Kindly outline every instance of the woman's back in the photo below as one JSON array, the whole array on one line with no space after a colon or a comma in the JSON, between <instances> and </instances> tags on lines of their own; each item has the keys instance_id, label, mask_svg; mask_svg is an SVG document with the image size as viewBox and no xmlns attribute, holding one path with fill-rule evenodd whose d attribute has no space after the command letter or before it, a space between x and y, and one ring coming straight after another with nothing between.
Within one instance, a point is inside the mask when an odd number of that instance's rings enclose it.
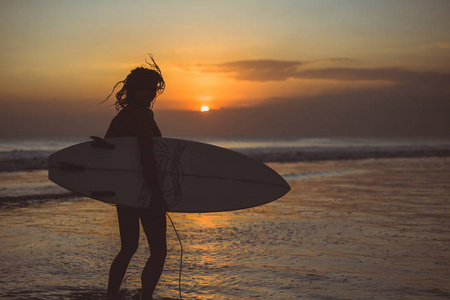
<instances>
[{"instance_id":1,"label":"woman's back","mask_svg":"<svg viewBox=\"0 0 450 300\"><path fill-rule=\"evenodd\" d=\"M129 105L121 110L113 119L106 133L105 138L119 137L136 136L134 137L142 136L161 137L161 133L154 119L153 111L147 108L137 107L138 106Z\"/></svg>"}]
</instances>

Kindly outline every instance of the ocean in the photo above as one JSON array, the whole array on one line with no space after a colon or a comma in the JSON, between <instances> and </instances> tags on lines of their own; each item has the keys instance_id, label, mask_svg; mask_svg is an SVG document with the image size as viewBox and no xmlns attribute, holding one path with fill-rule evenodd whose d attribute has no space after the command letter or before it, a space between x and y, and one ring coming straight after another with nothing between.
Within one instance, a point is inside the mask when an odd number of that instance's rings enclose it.
<instances>
[{"instance_id":1,"label":"ocean","mask_svg":"<svg viewBox=\"0 0 450 300\"><path fill-rule=\"evenodd\" d=\"M182 271L181 292L184 299L450 299L450 138L241 138L183 137L232 149L264 162L281 174L293 189L281 199L259 207L226 213L189 214L175 213L171 215L183 244L184 253ZM47 157L59 149L90 139L86 137L0 137L0 231L2 244L0 250L0 299L104 299L109 267L120 246L115 210L113 206L73 194L47 180ZM174 231L168 226L168 255L164 271L156 292L156 299L179 298L179 281L180 247ZM123 299L134 299L140 287L140 273L148 255L145 236L141 235L139 248L130 265L122 287Z\"/></svg>"}]
</instances>

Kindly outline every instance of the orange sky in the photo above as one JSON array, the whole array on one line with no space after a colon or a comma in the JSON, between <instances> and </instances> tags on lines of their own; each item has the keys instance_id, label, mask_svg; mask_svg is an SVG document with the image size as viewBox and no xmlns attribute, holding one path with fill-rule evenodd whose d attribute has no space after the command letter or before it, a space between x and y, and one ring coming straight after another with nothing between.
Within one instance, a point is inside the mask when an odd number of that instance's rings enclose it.
<instances>
[{"instance_id":1,"label":"orange sky","mask_svg":"<svg viewBox=\"0 0 450 300\"><path fill-rule=\"evenodd\" d=\"M298 102L308 99L355 93L368 90L379 91L403 88L402 96L409 87L431 97L448 97L450 93L447 82L450 71L450 2L445 0L373 1L253 1L238 0L234 1L136 1L130 2L108 1L1 1L0 20L2 37L0 79L1 96L0 103L18 118L42 111L65 115L75 111L103 114L115 114L108 105L95 105L106 97L115 83L123 79L132 68L144 65L147 53L152 52L166 79L166 92L158 98L154 111L181 110L199 110L204 104L217 111L242 107L263 107L278 99L294 99Z\"/></svg>"}]
</instances>

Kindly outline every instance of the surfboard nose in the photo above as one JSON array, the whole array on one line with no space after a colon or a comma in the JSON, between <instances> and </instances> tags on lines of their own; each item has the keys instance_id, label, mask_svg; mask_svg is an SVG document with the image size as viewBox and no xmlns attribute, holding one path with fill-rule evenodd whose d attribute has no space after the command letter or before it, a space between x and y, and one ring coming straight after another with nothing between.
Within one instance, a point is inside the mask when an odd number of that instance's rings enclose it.
<instances>
[{"instance_id":1,"label":"surfboard nose","mask_svg":"<svg viewBox=\"0 0 450 300\"><path fill-rule=\"evenodd\" d=\"M279 195L275 200L280 198L287 194L291 189L290 185L288 183L283 176L282 176L277 172L265 164L263 165L266 166L266 171L265 177L267 181L266 180L266 184L273 185L276 190L278 191Z\"/></svg>"}]
</instances>

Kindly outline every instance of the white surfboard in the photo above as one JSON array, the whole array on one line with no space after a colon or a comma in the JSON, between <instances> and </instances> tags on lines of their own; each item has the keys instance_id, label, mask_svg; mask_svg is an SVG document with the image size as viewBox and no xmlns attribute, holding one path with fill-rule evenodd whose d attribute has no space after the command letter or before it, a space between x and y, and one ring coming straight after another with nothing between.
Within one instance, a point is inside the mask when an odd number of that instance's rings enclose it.
<instances>
[{"instance_id":1,"label":"white surfboard","mask_svg":"<svg viewBox=\"0 0 450 300\"><path fill-rule=\"evenodd\" d=\"M285 195L291 188L286 181L277 173L266 165L239 153L223 148L207 144L185 140L166 138L154 138L154 154L158 167L158 178L170 212L211 212L228 211L253 207L273 201ZM49 159L49 179L66 189L88 197L110 203L139 208L148 206L151 202L151 193L144 182L137 138L130 137L104 139L96 138L92 141L79 144L63 149L51 155Z\"/></svg>"}]
</instances>

